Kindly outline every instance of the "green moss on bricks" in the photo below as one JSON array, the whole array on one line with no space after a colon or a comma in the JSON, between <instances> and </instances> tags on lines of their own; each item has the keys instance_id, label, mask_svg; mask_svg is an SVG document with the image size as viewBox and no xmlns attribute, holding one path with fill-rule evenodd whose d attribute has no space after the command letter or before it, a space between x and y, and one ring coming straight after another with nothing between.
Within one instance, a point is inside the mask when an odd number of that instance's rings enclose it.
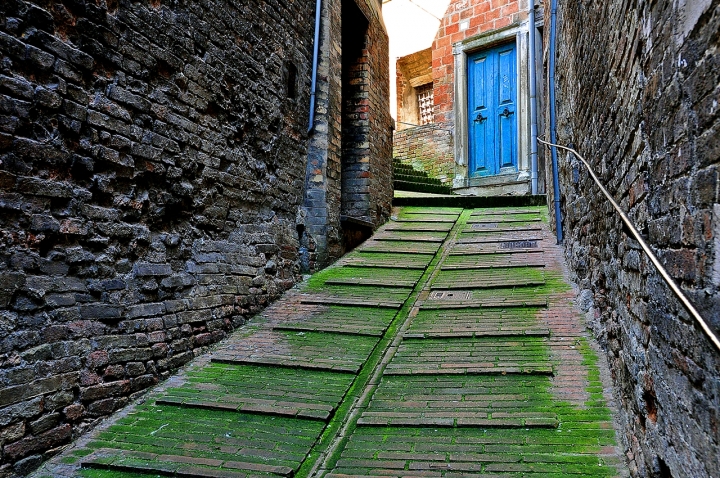
<instances>
[{"instance_id":1,"label":"green moss on bricks","mask_svg":"<svg viewBox=\"0 0 720 478\"><path fill-rule=\"evenodd\" d=\"M138 473L126 471L91 469L83 469L78 472L80 477L87 478L140 478L157 477L160 475L151 472L147 473Z\"/></svg>"},{"instance_id":2,"label":"green moss on bricks","mask_svg":"<svg viewBox=\"0 0 720 478\"><path fill-rule=\"evenodd\" d=\"M321 289L328 280L346 280L371 277L380 280L386 280L390 283L396 280L401 280L406 281L411 280L415 281L419 279L423 271L419 270L410 270L410 271L398 269L380 268L355 267L349 266L342 267L335 266L323 270L313 274L306 283L308 291Z\"/></svg>"},{"instance_id":3,"label":"green moss on bricks","mask_svg":"<svg viewBox=\"0 0 720 478\"><path fill-rule=\"evenodd\" d=\"M295 467L303 460L324 427L324 423L319 421L249 414L226 411L195 409L190 413L184 408L167 405L144 404L130 418L132 422L126 425L115 425L99 435L99 439L89 444L90 448L108 448L139 451L170 455L179 454L223 460L238 460L238 451L243 450L243 461ZM189 448L185 447L187 443L196 444Z\"/></svg>"},{"instance_id":4,"label":"green moss on bricks","mask_svg":"<svg viewBox=\"0 0 720 478\"><path fill-rule=\"evenodd\" d=\"M543 268L531 267L521 267L505 268L499 267L492 269L458 270L444 270L440 272L434 282L435 286L440 288L444 285L459 285L480 282L486 285L493 283L501 287L503 283L538 282L545 282L546 274Z\"/></svg>"}]
</instances>

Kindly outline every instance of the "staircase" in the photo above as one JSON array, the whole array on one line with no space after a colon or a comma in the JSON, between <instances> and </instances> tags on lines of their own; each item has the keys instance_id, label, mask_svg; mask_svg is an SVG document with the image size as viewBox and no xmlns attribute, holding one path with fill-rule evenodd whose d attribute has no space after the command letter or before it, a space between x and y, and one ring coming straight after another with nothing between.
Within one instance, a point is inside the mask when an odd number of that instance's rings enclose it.
<instances>
[{"instance_id":1,"label":"staircase","mask_svg":"<svg viewBox=\"0 0 720 478\"><path fill-rule=\"evenodd\" d=\"M452 189L444 184L438 179L428 177L427 172L416 170L410 165L404 164L397 158L393 158L394 184L394 189L397 190L438 194L452 194Z\"/></svg>"}]
</instances>

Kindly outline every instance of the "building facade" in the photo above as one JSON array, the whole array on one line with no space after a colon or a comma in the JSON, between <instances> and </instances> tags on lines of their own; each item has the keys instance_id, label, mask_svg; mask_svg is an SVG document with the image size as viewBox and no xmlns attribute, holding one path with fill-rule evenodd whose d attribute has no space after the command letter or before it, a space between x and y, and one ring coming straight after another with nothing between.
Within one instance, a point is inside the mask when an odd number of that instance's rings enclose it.
<instances>
[{"instance_id":1,"label":"building facade","mask_svg":"<svg viewBox=\"0 0 720 478\"><path fill-rule=\"evenodd\" d=\"M417 66L411 69L405 66L418 61L417 54L398 59L398 131L395 136L396 156L417 165L452 184L457 193L483 195L530 194L531 159L530 154L530 92L528 78L530 55L529 1L453 0L448 7L431 48L430 64L424 56L424 69ZM432 116L430 120L418 122L418 98L431 84ZM536 40L537 87L541 91L541 32L542 21L538 21L532 33ZM428 68L431 73L431 83L425 82ZM537 18L542 19L542 10L537 8ZM414 150L405 144L419 143Z\"/></svg>"},{"instance_id":2,"label":"building facade","mask_svg":"<svg viewBox=\"0 0 720 478\"><path fill-rule=\"evenodd\" d=\"M315 1L165 1L125 2L3 0L0 4L0 476L24 476L60 447L232 331L298 281L304 271L326 265L389 215L391 196L391 126L388 109L387 40L377 0L322 0L316 113L312 131L308 129L314 51Z\"/></svg>"}]
</instances>

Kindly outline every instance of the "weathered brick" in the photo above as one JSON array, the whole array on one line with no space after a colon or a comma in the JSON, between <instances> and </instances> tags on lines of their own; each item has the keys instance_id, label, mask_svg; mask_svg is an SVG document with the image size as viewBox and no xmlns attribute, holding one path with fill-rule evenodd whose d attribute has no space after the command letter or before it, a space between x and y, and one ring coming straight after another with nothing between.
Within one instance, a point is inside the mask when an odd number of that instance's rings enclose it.
<instances>
[{"instance_id":1,"label":"weathered brick","mask_svg":"<svg viewBox=\"0 0 720 478\"><path fill-rule=\"evenodd\" d=\"M72 434L72 428L70 424L65 424L51 430L45 432L38 436L32 436L28 437L6 446L3 449L5 456L12 460L16 460L37 451L42 450L56 446L70 439Z\"/></svg>"},{"instance_id":2,"label":"weathered brick","mask_svg":"<svg viewBox=\"0 0 720 478\"><path fill-rule=\"evenodd\" d=\"M128 393L130 389L130 380L122 380L90 386L85 388L81 388L80 393L80 399L84 401L93 401L106 398L112 396L124 395Z\"/></svg>"},{"instance_id":3,"label":"weathered brick","mask_svg":"<svg viewBox=\"0 0 720 478\"><path fill-rule=\"evenodd\" d=\"M37 380L28 384L19 386L9 387L0 390L0 407L2 407L48 393L63 389L69 389L78 384L78 374L74 372Z\"/></svg>"},{"instance_id":4,"label":"weathered brick","mask_svg":"<svg viewBox=\"0 0 720 478\"><path fill-rule=\"evenodd\" d=\"M79 306L80 315L83 319L96 320L114 320L122 318L125 310L124 306L105 304L88 304Z\"/></svg>"}]
</instances>

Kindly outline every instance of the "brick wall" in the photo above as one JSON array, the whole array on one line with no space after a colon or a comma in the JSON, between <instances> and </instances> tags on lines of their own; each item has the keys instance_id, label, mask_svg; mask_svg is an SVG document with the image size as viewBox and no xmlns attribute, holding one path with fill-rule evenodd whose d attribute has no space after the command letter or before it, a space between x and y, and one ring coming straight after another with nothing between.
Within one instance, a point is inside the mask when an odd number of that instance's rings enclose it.
<instances>
[{"instance_id":1,"label":"brick wall","mask_svg":"<svg viewBox=\"0 0 720 478\"><path fill-rule=\"evenodd\" d=\"M647 239L663 264L716 331L720 330L720 210L718 191L720 112L720 63L719 48L720 6L717 2L640 2L617 0L610 2L580 2L561 0L558 45L558 142L571 143L592 162L595 171ZM618 391L627 453L634 476L720 477L720 352L714 349L625 230L583 168L560 153L561 192L566 236L566 254L591 308L591 324L604 345Z\"/></svg>"},{"instance_id":2,"label":"brick wall","mask_svg":"<svg viewBox=\"0 0 720 478\"><path fill-rule=\"evenodd\" d=\"M435 110L435 123L452 126L454 122L454 85L454 58L452 48L453 44L483 33L503 28L527 18L528 0L452 0L442 20L433 44L432 60ZM461 30L461 22L466 22L467 28Z\"/></svg>"},{"instance_id":3,"label":"brick wall","mask_svg":"<svg viewBox=\"0 0 720 478\"><path fill-rule=\"evenodd\" d=\"M0 476L23 475L60 446L219 339L294 283L298 272L296 214L302 199L312 37L312 1L176 2L114 2L2 0L0 10Z\"/></svg>"},{"instance_id":4,"label":"brick wall","mask_svg":"<svg viewBox=\"0 0 720 478\"><path fill-rule=\"evenodd\" d=\"M392 152L393 122L390 112L389 98L390 93L389 40L381 14L381 2L376 0L366 0L362 2L358 1L358 5L369 22L366 47L363 56L366 60L362 65L363 75L368 76L363 91L363 98L367 97L367 112L364 107L359 117L366 122L363 127L367 129L366 140L369 147L362 146L363 153L358 160L362 163L368 162L368 168L360 175L364 181L362 186L367 206L361 215L376 228L385 223L390 216L392 200L394 192L392 178ZM353 189L347 189L348 194L354 193ZM367 120L363 118L367 113Z\"/></svg>"},{"instance_id":5,"label":"brick wall","mask_svg":"<svg viewBox=\"0 0 720 478\"><path fill-rule=\"evenodd\" d=\"M324 2L321 40L322 50L318 75L318 105L314 131L311 136L304 207L307 241L315 243L315 250L308 261L323 267L340 257L349 248L342 238L352 224L341 222L341 215L348 215L377 227L389 217L392 197L392 120L389 114L389 81L388 38L382 21L380 3L374 0L358 0L354 2L343 2L336 0ZM342 209L327 207L328 204L342 204Z\"/></svg>"},{"instance_id":6,"label":"brick wall","mask_svg":"<svg viewBox=\"0 0 720 478\"><path fill-rule=\"evenodd\" d=\"M436 125L429 125L405 129L394 133L394 141L393 156L403 162L411 165L417 169L425 171L429 176L451 184L455 173L455 167L453 147L453 137L450 131L438 129Z\"/></svg>"}]
</instances>

